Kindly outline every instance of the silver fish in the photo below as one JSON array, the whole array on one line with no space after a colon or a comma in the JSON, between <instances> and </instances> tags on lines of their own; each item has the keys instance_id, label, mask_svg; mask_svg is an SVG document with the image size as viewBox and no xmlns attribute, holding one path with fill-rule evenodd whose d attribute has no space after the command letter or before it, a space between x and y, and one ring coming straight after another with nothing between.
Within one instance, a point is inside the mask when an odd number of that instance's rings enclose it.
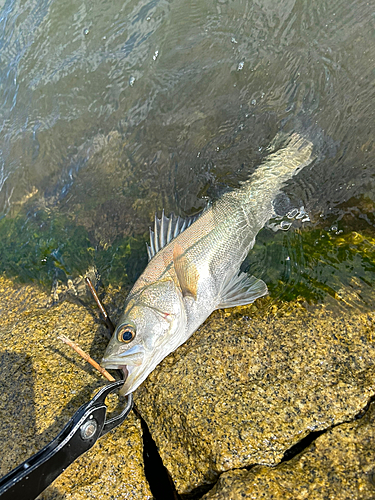
<instances>
[{"instance_id":1,"label":"silver fish","mask_svg":"<svg viewBox=\"0 0 375 500\"><path fill-rule=\"evenodd\" d=\"M261 280L239 272L240 266L254 244L256 235L274 214L273 202L282 185L298 171L312 161L312 142L294 133L277 152L270 154L251 176L240 188L227 193L196 217L184 219L171 215L169 219L163 214L160 220L155 216L154 232L150 229L149 263L128 295L123 313L103 357L102 364L105 368L124 369L128 376L121 392L125 395L133 392L165 357L188 339L215 309L249 304L268 293L266 284Z\"/></svg>"}]
</instances>

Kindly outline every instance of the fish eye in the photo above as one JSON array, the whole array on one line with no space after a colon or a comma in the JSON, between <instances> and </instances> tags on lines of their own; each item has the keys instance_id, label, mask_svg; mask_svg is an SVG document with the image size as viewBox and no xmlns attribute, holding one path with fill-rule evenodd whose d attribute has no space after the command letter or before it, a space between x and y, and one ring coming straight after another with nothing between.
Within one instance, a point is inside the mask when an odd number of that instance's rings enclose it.
<instances>
[{"instance_id":1,"label":"fish eye","mask_svg":"<svg viewBox=\"0 0 375 500\"><path fill-rule=\"evenodd\" d=\"M117 334L117 337L120 342L124 343L128 343L132 341L135 337L136 333L134 328L132 326L128 325L124 325L124 326L120 328Z\"/></svg>"}]
</instances>

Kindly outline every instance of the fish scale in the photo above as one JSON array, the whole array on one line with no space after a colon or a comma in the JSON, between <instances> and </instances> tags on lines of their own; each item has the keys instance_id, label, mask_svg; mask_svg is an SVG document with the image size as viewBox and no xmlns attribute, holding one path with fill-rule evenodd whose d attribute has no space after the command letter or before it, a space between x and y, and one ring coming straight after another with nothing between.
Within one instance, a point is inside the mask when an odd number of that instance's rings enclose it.
<instances>
[{"instance_id":1,"label":"fish scale","mask_svg":"<svg viewBox=\"0 0 375 500\"><path fill-rule=\"evenodd\" d=\"M253 246L257 234L274 214L273 202L286 181L311 162L313 145L310 141L295 133L290 136L276 152L270 154L247 181L242 182L240 188L224 194L219 200L195 216L183 219L172 214L168 219L163 212L160 219L155 217L154 230L150 230L150 244L147 249L150 260L146 268L133 287L126 300L124 311L103 357L102 364L105 368L126 369L128 376L122 390L123 395L133 392L145 379L163 358L188 339L215 309L249 304L268 292L266 284L260 279L239 272L241 264Z\"/></svg>"}]
</instances>

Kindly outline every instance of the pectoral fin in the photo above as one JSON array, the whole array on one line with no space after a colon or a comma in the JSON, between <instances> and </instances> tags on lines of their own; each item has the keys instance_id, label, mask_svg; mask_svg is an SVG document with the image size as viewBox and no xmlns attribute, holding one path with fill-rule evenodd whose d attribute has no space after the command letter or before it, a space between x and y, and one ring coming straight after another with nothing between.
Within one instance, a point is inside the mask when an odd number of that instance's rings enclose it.
<instances>
[{"instance_id":1,"label":"pectoral fin","mask_svg":"<svg viewBox=\"0 0 375 500\"><path fill-rule=\"evenodd\" d=\"M246 273L240 273L227 282L223 289L221 299L216 309L227 308L237 306L250 304L258 298L263 296L268 293L267 285L260 279L258 279L253 276L249 277Z\"/></svg>"},{"instance_id":2,"label":"pectoral fin","mask_svg":"<svg viewBox=\"0 0 375 500\"><path fill-rule=\"evenodd\" d=\"M190 261L189 260L184 253L183 248L177 243L176 243L173 250L173 260L175 272L177 276L178 281L182 291L183 296L192 296L196 301L197 295L197 291L199 276L199 274L195 264Z\"/></svg>"}]
</instances>

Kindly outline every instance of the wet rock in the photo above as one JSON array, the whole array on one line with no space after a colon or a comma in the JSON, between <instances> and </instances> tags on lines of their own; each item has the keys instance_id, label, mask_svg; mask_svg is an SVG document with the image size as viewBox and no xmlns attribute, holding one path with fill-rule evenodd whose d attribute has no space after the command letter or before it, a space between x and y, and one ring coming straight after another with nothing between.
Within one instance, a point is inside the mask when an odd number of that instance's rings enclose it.
<instances>
[{"instance_id":1,"label":"wet rock","mask_svg":"<svg viewBox=\"0 0 375 500\"><path fill-rule=\"evenodd\" d=\"M213 489L202 498L206 500L234 500L247 498L278 499L312 499L333 498L337 500L353 498L360 499L375 498L375 403L372 403L368 410L362 418L349 423L339 425L320 436L303 452L292 459L273 468L261 466L256 466L249 471L245 470L231 471L223 474Z\"/></svg>"},{"instance_id":2,"label":"wet rock","mask_svg":"<svg viewBox=\"0 0 375 500\"><path fill-rule=\"evenodd\" d=\"M257 306L217 312L182 346L159 365L135 394L135 399L138 409L145 420L157 445L164 464L169 471L179 493L188 494L215 482L220 474L231 469L242 468L256 464L275 465L281 461L285 452L312 431L322 430L352 419L364 408L375 391L375 369L374 314L361 314L349 309L333 309L323 305L306 308L288 306L284 312L275 305L250 318L251 312L263 303L258 301Z\"/></svg>"},{"instance_id":3,"label":"wet rock","mask_svg":"<svg viewBox=\"0 0 375 500\"><path fill-rule=\"evenodd\" d=\"M76 298L80 300L84 300L88 298L92 300L92 296L89 287L84 279L89 278L94 288L97 290L100 279L100 275L95 266L90 266L84 275L80 275L73 279L67 277L66 284L58 280L55 280L52 286L51 295L51 304L56 304L60 301L70 298Z\"/></svg>"},{"instance_id":4,"label":"wet rock","mask_svg":"<svg viewBox=\"0 0 375 500\"><path fill-rule=\"evenodd\" d=\"M84 168L79 170L76 181L69 189L69 201L65 198L59 200L59 210L72 216L76 224L83 227L87 230L94 245L106 248L123 238L131 236L135 234L140 235L146 232L158 206L163 206L163 197L159 190L155 190L155 185L159 185L159 172L153 172L148 163L144 164L137 161L128 149L128 143L117 131L113 131L106 136L99 134L94 140L90 152L90 157ZM45 202L48 206L55 205L57 200L47 194ZM83 151L80 151L73 162L79 162Z\"/></svg>"},{"instance_id":5,"label":"wet rock","mask_svg":"<svg viewBox=\"0 0 375 500\"><path fill-rule=\"evenodd\" d=\"M56 339L57 335L64 334L74 340L95 359L99 359L108 341L101 326L95 322L95 318L88 309L76 303L63 302L47 309L50 299L48 294L41 292L35 285L19 286L0 276L1 310L0 336L1 340L0 369L0 383L2 390L0 398L0 437L3 452L0 470L1 476L40 449L58 434L69 419L81 405L90 399L99 387L106 383L104 379L64 344ZM46 499L129 498L151 498L151 493L144 474L143 461L142 431L139 421L132 412L126 422L103 438L86 454L69 467L41 496ZM116 394L108 400L108 405L116 405L118 401Z\"/></svg>"}]
</instances>

